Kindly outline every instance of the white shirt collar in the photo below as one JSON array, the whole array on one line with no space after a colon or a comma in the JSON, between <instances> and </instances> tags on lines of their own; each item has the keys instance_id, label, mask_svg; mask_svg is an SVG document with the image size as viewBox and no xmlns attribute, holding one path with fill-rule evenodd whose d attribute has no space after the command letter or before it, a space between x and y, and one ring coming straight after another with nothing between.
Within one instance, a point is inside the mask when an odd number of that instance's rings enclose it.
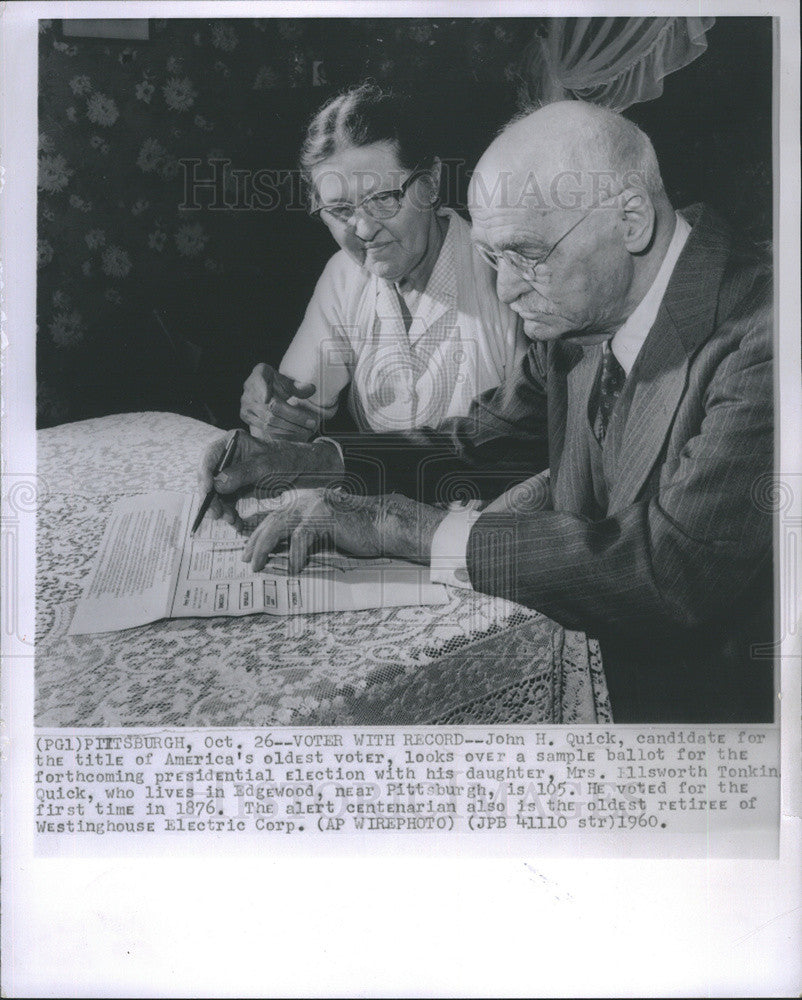
<instances>
[{"instance_id":1,"label":"white shirt collar","mask_svg":"<svg viewBox=\"0 0 802 1000\"><path fill-rule=\"evenodd\" d=\"M676 224L672 238L660 268L650 288L632 313L612 338L611 349L627 375L628 375L655 320L674 268L691 231L691 227L679 213L676 213Z\"/></svg>"}]
</instances>

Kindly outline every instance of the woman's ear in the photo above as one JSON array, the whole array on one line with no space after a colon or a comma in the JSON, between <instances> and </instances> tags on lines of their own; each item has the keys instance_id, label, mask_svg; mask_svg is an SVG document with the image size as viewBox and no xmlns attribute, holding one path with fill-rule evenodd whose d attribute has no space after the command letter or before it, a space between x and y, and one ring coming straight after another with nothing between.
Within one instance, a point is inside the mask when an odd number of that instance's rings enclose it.
<instances>
[{"instance_id":1,"label":"woman's ear","mask_svg":"<svg viewBox=\"0 0 802 1000\"><path fill-rule=\"evenodd\" d=\"M439 194L441 181L442 163L439 157L435 157L429 172L431 180L432 204L436 204L439 200Z\"/></svg>"},{"instance_id":2,"label":"woman's ear","mask_svg":"<svg viewBox=\"0 0 802 1000\"><path fill-rule=\"evenodd\" d=\"M648 248L653 238L655 225L655 210L651 199L647 193L641 189L635 188L627 188L620 195L620 207L623 215L624 229L624 240L627 250L633 254L641 253Z\"/></svg>"}]
</instances>

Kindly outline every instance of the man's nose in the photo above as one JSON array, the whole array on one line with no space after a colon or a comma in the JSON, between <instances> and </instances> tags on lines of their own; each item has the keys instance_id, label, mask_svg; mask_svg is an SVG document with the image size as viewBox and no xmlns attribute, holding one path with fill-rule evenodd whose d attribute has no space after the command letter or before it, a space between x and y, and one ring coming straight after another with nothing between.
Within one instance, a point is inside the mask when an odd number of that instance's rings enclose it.
<instances>
[{"instance_id":1,"label":"man's nose","mask_svg":"<svg viewBox=\"0 0 802 1000\"><path fill-rule=\"evenodd\" d=\"M532 287L521 274L502 257L498 264L496 286L499 299L506 304L510 304L516 300L522 295L532 290Z\"/></svg>"}]
</instances>

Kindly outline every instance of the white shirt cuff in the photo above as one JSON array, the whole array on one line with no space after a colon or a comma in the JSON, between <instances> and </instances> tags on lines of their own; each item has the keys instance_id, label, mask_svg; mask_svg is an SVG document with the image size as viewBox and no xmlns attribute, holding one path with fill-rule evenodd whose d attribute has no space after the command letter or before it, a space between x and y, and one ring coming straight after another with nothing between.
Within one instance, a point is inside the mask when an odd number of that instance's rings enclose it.
<instances>
[{"instance_id":1,"label":"white shirt cuff","mask_svg":"<svg viewBox=\"0 0 802 1000\"><path fill-rule=\"evenodd\" d=\"M440 583L472 590L467 565L467 545L472 526L481 514L474 506L461 506L451 510L436 529L432 541L430 561L430 578L433 583Z\"/></svg>"}]
</instances>

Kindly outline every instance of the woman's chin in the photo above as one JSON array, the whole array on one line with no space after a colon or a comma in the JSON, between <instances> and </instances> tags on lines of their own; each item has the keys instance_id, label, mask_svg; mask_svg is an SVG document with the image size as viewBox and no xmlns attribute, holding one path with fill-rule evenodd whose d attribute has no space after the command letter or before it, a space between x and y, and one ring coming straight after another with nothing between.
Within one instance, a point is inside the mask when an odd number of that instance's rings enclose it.
<instances>
[{"instance_id":1,"label":"woman's chin","mask_svg":"<svg viewBox=\"0 0 802 1000\"><path fill-rule=\"evenodd\" d=\"M363 265L366 270L388 282L397 282L402 280L405 275L403 271L394 262L373 258L369 255L365 260Z\"/></svg>"}]
</instances>

